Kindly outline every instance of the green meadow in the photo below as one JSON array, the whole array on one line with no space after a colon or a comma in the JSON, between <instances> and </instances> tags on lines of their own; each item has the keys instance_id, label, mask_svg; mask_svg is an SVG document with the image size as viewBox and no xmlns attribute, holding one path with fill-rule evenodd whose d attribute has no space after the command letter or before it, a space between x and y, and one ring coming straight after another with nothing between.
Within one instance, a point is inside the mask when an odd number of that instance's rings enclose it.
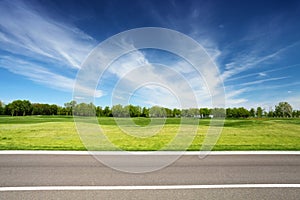
<instances>
[{"instance_id":1,"label":"green meadow","mask_svg":"<svg viewBox=\"0 0 300 200\"><path fill-rule=\"evenodd\" d=\"M100 126L103 133L113 146L109 146L104 140L93 147L93 150L119 150L117 149L142 151L151 150L158 150L164 148L163 150L185 150L186 139L193 135L192 142L187 150L195 151L200 149L209 127L210 119L200 119L198 128L194 129L195 119L187 119L182 125L179 118L156 119L142 118L119 118L117 124L113 118L104 118L98 118ZM0 150L86 150L81 140L76 128L73 117L61 116L34 116L16 117L0 116ZM253 118L251 119L226 119L220 136L213 150L300 150L300 119L271 119L263 118L259 119ZM181 129L181 136L174 145L169 145L173 140L178 132ZM131 134L130 130L131 126L140 128L131 130L137 130L135 134ZM197 130L194 136L193 130ZM89 123L85 125L89 128Z\"/></svg>"}]
</instances>

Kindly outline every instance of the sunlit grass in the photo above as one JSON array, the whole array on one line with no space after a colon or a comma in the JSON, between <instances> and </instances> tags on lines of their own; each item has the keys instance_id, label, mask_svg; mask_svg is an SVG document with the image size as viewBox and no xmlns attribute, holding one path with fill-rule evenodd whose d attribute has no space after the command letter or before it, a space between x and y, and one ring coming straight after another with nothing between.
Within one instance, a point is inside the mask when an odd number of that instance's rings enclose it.
<instances>
[{"instance_id":1,"label":"sunlit grass","mask_svg":"<svg viewBox=\"0 0 300 200\"><path fill-rule=\"evenodd\" d=\"M107 141L93 147L94 150L115 150L119 149L128 150L158 150L164 148L163 150L185 150L187 141L193 137L192 143L187 150L199 150L202 144L209 127L209 120L200 120L200 124L195 135L193 134L195 118L181 125L181 132L175 143L173 141L180 127L180 119L167 119L164 126L160 126L163 119L155 119L151 124L150 119L140 118L133 119L133 125L138 127L138 129L131 129L135 127L126 126L131 119L122 119L118 122L121 126L117 126L113 118L100 118L98 119L104 134L114 147L107 145ZM78 134L72 117L50 116L52 117L36 116L28 117L0 117L0 150L15 150L19 149L28 150L86 150ZM300 150L300 119L237 119L233 120L226 120L222 133L217 143L214 147L214 150Z\"/></svg>"}]
</instances>

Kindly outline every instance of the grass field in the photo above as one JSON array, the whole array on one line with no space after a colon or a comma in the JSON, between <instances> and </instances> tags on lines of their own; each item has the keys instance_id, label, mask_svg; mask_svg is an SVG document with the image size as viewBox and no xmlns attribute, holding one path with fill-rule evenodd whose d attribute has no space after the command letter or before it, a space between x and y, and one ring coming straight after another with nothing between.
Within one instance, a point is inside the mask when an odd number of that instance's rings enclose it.
<instances>
[{"instance_id":1,"label":"grass field","mask_svg":"<svg viewBox=\"0 0 300 200\"><path fill-rule=\"evenodd\" d=\"M0 116L0 150L86 150L77 132L73 118L64 116L40 116L10 117ZM226 119L222 133L218 141L213 150L300 150L300 119ZM135 137L131 135L123 133L121 129L117 126L113 118L98 118L99 122L104 133L116 147L126 150L157 150L167 145L175 136L180 126L180 119L172 118L166 119L164 127L159 129L159 124L165 119L156 119L149 125L151 119L141 118L135 118L133 119L136 124L144 128L145 132L142 131L138 134L145 137ZM209 119L201 119L200 121L196 136L187 150L199 150L204 139L209 126ZM168 146L167 150L183 150L185 142L185 138L188 138L195 119L191 119L185 123L181 127L184 133L182 138L182 142L178 142L174 145ZM95 147L95 150L116 150L117 148L108 147L103 141L103 145ZM123 118L119 123L126 126L130 119ZM145 133L154 131L159 130L155 135L150 136Z\"/></svg>"}]
</instances>

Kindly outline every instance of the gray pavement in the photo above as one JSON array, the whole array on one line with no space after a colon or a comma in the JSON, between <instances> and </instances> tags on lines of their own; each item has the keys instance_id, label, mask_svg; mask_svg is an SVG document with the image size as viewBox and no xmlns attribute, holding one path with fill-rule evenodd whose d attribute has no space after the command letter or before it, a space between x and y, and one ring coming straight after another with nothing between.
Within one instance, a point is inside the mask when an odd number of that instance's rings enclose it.
<instances>
[{"instance_id":1,"label":"gray pavement","mask_svg":"<svg viewBox=\"0 0 300 200\"><path fill-rule=\"evenodd\" d=\"M134 174L117 171L106 166L101 163L92 156L84 155L0 155L0 187L41 186L126 186L193 185L247 184L300 184L300 155L219 155L209 156L204 159L199 159L198 156L187 155L183 156L173 164L158 171L148 173ZM237 188L215 189L181 189L159 190L146 190L80 191L12 191L0 192L0 199L134 199L244 199L299 199L300 193L300 187L295 188ZM116 160L117 164L125 167L130 160L147 159L145 155L136 156L129 158L125 156L107 155L106 159L111 159ZM159 159L164 159L163 154Z\"/></svg>"}]
</instances>

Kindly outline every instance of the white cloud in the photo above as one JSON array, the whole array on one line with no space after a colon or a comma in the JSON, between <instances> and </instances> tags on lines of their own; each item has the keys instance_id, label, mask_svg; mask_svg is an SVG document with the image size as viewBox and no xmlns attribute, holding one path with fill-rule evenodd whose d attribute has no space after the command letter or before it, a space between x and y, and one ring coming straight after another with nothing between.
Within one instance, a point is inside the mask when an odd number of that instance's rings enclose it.
<instances>
[{"instance_id":1,"label":"white cloud","mask_svg":"<svg viewBox=\"0 0 300 200\"><path fill-rule=\"evenodd\" d=\"M74 68L80 68L80 64L94 46L95 42L92 38L75 27L74 26L55 21L31 8L28 2L17 1L0 1L0 11L1 15L0 22L0 42L1 46L5 46L5 50L15 54L23 55L38 60L45 61Z\"/></svg>"},{"instance_id":2,"label":"white cloud","mask_svg":"<svg viewBox=\"0 0 300 200\"><path fill-rule=\"evenodd\" d=\"M271 53L267 54L264 52L270 52L270 50L264 48L264 45L260 46L260 42L256 40L256 44L251 47L247 47L239 53L237 53L233 59L224 66L223 72L221 76L226 86L231 86L230 89L226 90L226 96L238 88L243 88L247 87L246 91L231 98L226 97L226 102L227 106L245 106L251 107L255 104L256 100L254 99L242 96L245 96L245 92L251 92L255 95L257 95L258 88L258 84L269 82L273 82L273 87L281 86L280 80L290 78L286 76L282 77L278 77L268 78L266 77L272 77L272 72L283 70L285 70L289 68L298 66L298 64L274 68L270 70L252 73L248 73L246 72L252 70L255 68L262 68L266 63L268 64L276 62L281 56L297 44L295 43L274 51ZM264 89L269 86L264 85ZM249 88L250 85L254 88ZM225 55L221 55L221 57ZM256 102L259 104L260 102Z\"/></svg>"},{"instance_id":3,"label":"white cloud","mask_svg":"<svg viewBox=\"0 0 300 200\"><path fill-rule=\"evenodd\" d=\"M261 77L263 77L267 76L267 74L262 72L261 72L257 74Z\"/></svg>"},{"instance_id":4,"label":"white cloud","mask_svg":"<svg viewBox=\"0 0 300 200\"><path fill-rule=\"evenodd\" d=\"M262 53L261 54L262 49L255 49L250 52L245 53L241 53L234 58L230 63L224 65L226 66L225 70L222 75L223 82L235 75L248 70L252 68L256 68L262 63L266 61L273 60L277 59L280 55L281 54L285 52L289 49L295 46L297 43L294 44L290 45L277 50L275 52L265 55L261 55Z\"/></svg>"},{"instance_id":5,"label":"white cloud","mask_svg":"<svg viewBox=\"0 0 300 200\"><path fill-rule=\"evenodd\" d=\"M68 90L72 90L74 82L74 80L51 72L47 69L36 64L31 63L23 60L11 57L5 56L1 56L1 67L2 67L16 74L18 74L26 77L29 79L47 86L52 88L66 91Z\"/></svg>"},{"instance_id":6,"label":"white cloud","mask_svg":"<svg viewBox=\"0 0 300 200\"><path fill-rule=\"evenodd\" d=\"M113 93L113 104L127 104L133 93L134 93L133 97L138 98L140 103L151 105L159 105L167 107L178 107L178 104L176 95L180 96L182 101L184 101L181 106L185 107L196 106L190 93L192 90L196 92L203 88L198 86L204 85L203 80L196 80L195 73L195 69L190 65L182 60L174 64L170 65L156 64L150 63L143 53L137 50L124 55L111 64L105 71L104 76L102 80L106 80L105 82L101 82L104 89L106 85L114 84L114 91L108 91L107 94ZM93 68L94 70L90 70L86 73L97 74L96 70L99 68ZM110 74L115 74L118 80L114 80L110 78ZM96 63L96 60L90 60L90 65L93 66L92 63ZM105 53L109 55L110 51ZM96 76L95 78L90 78L97 80ZM138 89L139 93L135 93ZM86 76L91 77L91 76L87 74Z\"/></svg>"},{"instance_id":7,"label":"white cloud","mask_svg":"<svg viewBox=\"0 0 300 200\"><path fill-rule=\"evenodd\" d=\"M134 51L130 53L125 55L124 55L115 61L114 62L109 68L109 72L113 74L114 74L120 78L121 78L127 74L129 72L139 67L148 65L150 64L141 51Z\"/></svg>"},{"instance_id":8,"label":"white cloud","mask_svg":"<svg viewBox=\"0 0 300 200\"><path fill-rule=\"evenodd\" d=\"M202 7L190 5L187 14L182 18L178 19L164 16L156 11L155 12L157 20L161 22L163 26L173 28L180 31L189 31L188 35L195 39L204 46L207 51L222 72L222 79L227 87L227 85L233 86L226 89L226 105L235 105L250 104L257 101L250 96L261 95L253 91L257 88L260 88L259 84L265 83L272 81L272 86L268 85L263 87L281 87L282 83L280 80L286 77L276 77L271 72L287 69L284 67L278 68L276 62L284 56L294 46L299 44L299 42L286 46L279 47L282 43L277 43L271 36L275 36L279 33L284 33L279 29L270 29L269 21L258 23L255 20L252 25L249 21L240 31L241 34L245 33L243 38L234 38L230 41L227 37L223 38L225 32L219 34L210 29L210 22L216 20L212 11L213 7L206 5ZM262 71L266 64L275 64L272 70ZM226 24L218 24L220 30L226 26ZM222 41L222 49L218 48L218 41ZM277 18L272 19L273 24L278 24ZM240 88L244 88L240 93L233 95ZM205 97L205 102L209 102L209 95ZM185 21L189 21L188 25ZM218 34L222 36L218 38ZM257 72L258 68L261 72ZM201 92L198 93L201 97ZM251 95L247 92L253 93Z\"/></svg>"},{"instance_id":9,"label":"white cloud","mask_svg":"<svg viewBox=\"0 0 300 200\"><path fill-rule=\"evenodd\" d=\"M30 6L30 2L14 1L0 1L0 44L2 49L20 57L17 58L0 56L2 66L10 71L24 76L34 81L52 88L68 91L73 90L74 79L57 73L55 69L61 67L67 67L62 70L77 70L87 55L97 43L94 39L74 26L68 23L54 20ZM199 59L202 63L207 62L208 66L201 68L201 74L195 73L195 69L184 61L180 61L171 66L172 72L158 67L149 62L141 51L135 51L119 59L108 69L109 73L116 75L119 79L123 78L128 82L124 82L123 87L134 88L129 84L141 83L146 80L158 82L167 86L171 85L174 91L180 93L186 102L191 104L190 87L195 92L199 106L208 107L212 106L211 95L217 96L222 89L221 82L218 78L218 71L210 68L213 64L211 60L218 65L219 69L225 67L221 79L226 82L253 76L261 78L272 76L268 73L276 69L235 77L240 73L256 67L267 61L271 61L279 57L290 48L298 44L296 43L277 50L268 54L262 54L267 50L256 47L263 47L263 40L256 43L260 43L239 53L227 64L217 62L225 54L225 50L221 51L212 36L206 33L210 31L204 28L210 13L208 9L193 9L188 18L179 21L170 18L166 20L155 10L157 20L169 27L171 23L177 31L186 26L186 20L192 23L182 30L191 30L188 34L197 40L203 47L212 60ZM153 100L152 103L160 102L164 105L175 104L171 103L173 98L168 92L157 86L147 86L140 98L146 97ZM234 86L226 88L226 99L227 105L238 105L249 101L240 97L243 93L251 90L251 88L238 89ZM288 77L279 77L253 81L243 82L238 86L247 87L270 81L275 81ZM91 94L95 91L88 85L79 85L79 89L85 93ZM113 57L114 52L107 51L97 58L103 60ZM92 70L85 76L97 82L99 75ZM124 40L116 45L133 48L133 45ZM104 96L102 91L96 90L96 97ZM137 69L142 66L146 66L141 70ZM48 65L40 65L39 61ZM223 23L218 28L224 28Z\"/></svg>"},{"instance_id":10,"label":"white cloud","mask_svg":"<svg viewBox=\"0 0 300 200\"><path fill-rule=\"evenodd\" d=\"M5 56L0 57L1 67L6 69L13 73L21 75L35 82L57 90L72 92L75 81L73 77L71 78L64 75L67 74L74 74L75 70L80 68L81 63L96 44L95 40L71 24L67 24L62 22L53 20L43 13L31 7L29 2L15 1L0 1L0 11L1 15L0 22L0 44L2 49L10 53ZM84 93L92 94L98 97L103 95L102 91L95 90L86 86L79 85L78 89ZM54 72L55 71L60 71L60 73Z\"/></svg>"},{"instance_id":11,"label":"white cloud","mask_svg":"<svg viewBox=\"0 0 300 200\"><path fill-rule=\"evenodd\" d=\"M75 83L75 79L71 78L58 74L54 73L45 68L33 63L28 62L20 59L8 57L9 56L2 56L0 57L0 61L1 67L2 67L16 74L18 74L24 76L29 79L33 81L54 89L68 92L72 91ZM98 90L95 90L91 88L80 86L78 86L80 90L84 93L86 93L97 96L95 97L98 97L103 96L102 91Z\"/></svg>"},{"instance_id":12,"label":"white cloud","mask_svg":"<svg viewBox=\"0 0 300 200\"><path fill-rule=\"evenodd\" d=\"M262 83L271 81L275 81L285 79L290 77L275 77L277 78L272 78L259 80L248 82L246 82L239 85L241 86L245 86L254 85Z\"/></svg>"},{"instance_id":13,"label":"white cloud","mask_svg":"<svg viewBox=\"0 0 300 200\"><path fill-rule=\"evenodd\" d=\"M75 80L53 72L56 67L64 65L72 69L79 69L81 63L96 43L92 38L78 29L74 26L53 20L41 13L31 7L28 3L2 1L0 8L1 15L0 22L1 26L0 37L0 44L5 46L5 50L34 60L35 62L31 62L27 59L22 61L20 57L16 60L2 57L3 67L14 73L22 75L29 79L52 88L67 91L72 91ZM182 61L175 64L171 72L167 70L165 73L152 65L139 50L119 59L107 70L121 79L128 73L137 68L142 66L146 66L147 71L137 71L134 76L127 76L127 82L125 86L129 87L130 83L141 83L145 78L149 80L155 81L159 80L162 85L172 85L172 89L179 93L183 98L187 107L192 106L190 93L188 91L192 88L201 103L211 102L210 95L218 92L208 92L217 88L219 82L210 82L210 88L207 87L205 82L201 79L199 74L195 76L195 69L185 62ZM171 100L168 96L165 90L160 90L159 87L152 87L148 92L142 95L151 96L152 102L156 103L160 102L165 105L169 105ZM99 75L92 70L83 77L89 77L91 81L87 85L81 84L77 87L81 92L90 94L94 91L90 89L93 81L97 81ZM210 41L207 39L202 42L206 44L206 51L214 59L220 54L219 50L210 44ZM202 69L202 75L208 79L216 79L210 69ZM106 60L115 52L103 52L103 54L96 59ZM133 45L124 40L119 45L125 48L128 47L132 48ZM51 67L40 65L36 61L40 61L50 64ZM95 95L99 97L103 95L103 92L98 90ZM84 80L76 80L80 83L84 83ZM177 75L183 73L185 77ZM77 95L79 99L83 97Z\"/></svg>"},{"instance_id":14,"label":"white cloud","mask_svg":"<svg viewBox=\"0 0 300 200\"><path fill-rule=\"evenodd\" d=\"M166 46L171 49L179 52L173 53L184 57L175 63L173 59L169 64L165 58L160 65L155 64L150 62L142 52L144 51L136 50L133 35L119 35L103 43L95 51L87 60L84 64L84 69L77 80L85 82L85 77L89 77L90 84L102 83L101 88L105 88L106 83L111 89L118 80L120 81L114 95L118 101L123 101L123 104L128 104L123 99L128 99L128 96L136 90L138 86L150 83L155 83L164 86L168 86L174 94L179 94L181 98L182 107L197 107L213 103L221 105L221 101L212 101L211 95L217 99L222 93L222 85L220 79L218 79L218 71L209 57L203 49L195 45L193 46L187 43L182 44L165 42L162 38L158 38L158 41L153 41L153 43L164 42ZM159 95L153 95L159 92L157 86L151 90L145 90L143 95L153 102L161 102L162 105L167 105L170 100ZM196 66L193 66L184 60L193 61ZM104 72L104 77L99 81L99 75ZM114 59L117 59L112 63L110 61ZM107 95L112 93L108 90ZM190 53L185 52L187 48ZM196 99L192 97L196 94ZM126 55L118 56L125 53ZM140 36L145 38L145 35ZM197 106L197 101L200 102ZM114 104L122 102L115 102ZM144 34L150 34L148 32Z\"/></svg>"},{"instance_id":15,"label":"white cloud","mask_svg":"<svg viewBox=\"0 0 300 200\"><path fill-rule=\"evenodd\" d=\"M181 106L179 101L178 100L178 96L170 91L168 87L156 85L154 83L152 84L146 85L135 92L130 98L130 102L134 102L138 104L144 104L152 106L158 105L163 107L172 108L180 108Z\"/></svg>"},{"instance_id":16,"label":"white cloud","mask_svg":"<svg viewBox=\"0 0 300 200\"><path fill-rule=\"evenodd\" d=\"M207 78L204 73L202 78L196 69L185 61L181 60L170 65L166 63L158 64L154 64L149 62L143 53L137 50L122 57L111 65L107 70L112 73L118 76L120 82L115 86L114 97L118 101L112 104L122 103L123 104L127 104L131 94L136 90L140 91L134 96L139 98L139 102L144 102L144 104L154 105L158 105L171 108L178 107L186 108L189 107L212 107L211 93L219 93L216 91L210 92L208 87L206 85L205 78ZM218 90L217 85L219 83L213 83L216 85L210 87ZM210 72L203 70L208 76ZM177 103L181 103L180 107ZM139 89L140 86L144 89Z\"/></svg>"},{"instance_id":17,"label":"white cloud","mask_svg":"<svg viewBox=\"0 0 300 200\"><path fill-rule=\"evenodd\" d=\"M248 100L244 98L238 97L243 93L248 91L248 88L236 89L231 88L233 87L227 87L225 88L226 92L226 107L237 107L241 106L246 102L248 102Z\"/></svg>"},{"instance_id":18,"label":"white cloud","mask_svg":"<svg viewBox=\"0 0 300 200\"><path fill-rule=\"evenodd\" d=\"M267 77L269 73L270 74L272 73L270 72L283 71L289 69L289 68L298 67L300 64L294 64L296 65L291 65L280 67L274 68L276 69L267 70L259 72L252 73L248 73L245 75L241 75L237 77L227 79L226 82L231 81L243 79L253 77L251 76L257 77L257 75L262 76L266 75Z\"/></svg>"}]
</instances>

